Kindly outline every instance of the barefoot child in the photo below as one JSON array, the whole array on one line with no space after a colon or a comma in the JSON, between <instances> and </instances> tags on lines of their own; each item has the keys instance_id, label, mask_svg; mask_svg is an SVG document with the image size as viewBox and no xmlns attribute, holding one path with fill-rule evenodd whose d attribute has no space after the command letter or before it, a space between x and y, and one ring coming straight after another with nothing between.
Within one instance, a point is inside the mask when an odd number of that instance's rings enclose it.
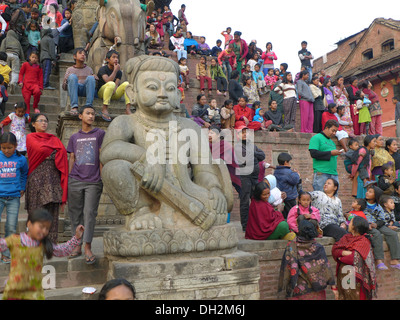
<instances>
[{"instance_id":1,"label":"barefoot child","mask_svg":"<svg viewBox=\"0 0 400 320\"><path fill-rule=\"evenodd\" d=\"M44 293L42 286L42 270L44 254L48 260L54 256L61 257L69 255L78 244L85 228L81 225L77 227L74 237L66 243L57 245L51 242L48 237L49 232L53 219L52 215L46 209L37 209L28 217L27 226L27 231L19 234L14 234L6 238L0 239L0 250L3 252L8 249L11 251L11 266L8 280L3 295L3 300L45 300Z\"/></svg>"},{"instance_id":2,"label":"barefoot child","mask_svg":"<svg viewBox=\"0 0 400 320\"><path fill-rule=\"evenodd\" d=\"M224 102L224 106L221 109L220 115L221 117L221 128L224 129L234 129L235 125L235 113L233 109L233 101L229 99Z\"/></svg>"},{"instance_id":3,"label":"barefoot child","mask_svg":"<svg viewBox=\"0 0 400 320\"><path fill-rule=\"evenodd\" d=\"M298 198L298 203L296 206L292 207L288 214L287 219L288 224L291 231L298 233L298 227L297 220L300 215L303 215L305 219L310 220L314 220L319 223L320 219L320 214L319 210L311 205L311 195L307 192L301 191Z\"/></svg>"}]
</instances>

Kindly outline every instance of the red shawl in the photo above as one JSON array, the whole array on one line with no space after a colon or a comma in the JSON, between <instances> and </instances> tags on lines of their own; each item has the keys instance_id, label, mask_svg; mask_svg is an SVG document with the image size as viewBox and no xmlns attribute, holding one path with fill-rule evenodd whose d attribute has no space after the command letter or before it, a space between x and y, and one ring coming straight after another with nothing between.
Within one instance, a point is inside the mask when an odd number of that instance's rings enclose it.
<instances>
[{"instance_id":1,"label":"red shawl","mask_svg":"<svg viewBox=\"0 0 400 320\"><path fill-rule=\"evenodd\" d=\"M61 186L63 191L62 202L63 203L67 202L68 180L68 176L69 172L68 165L68 159L66 150L62 142L55 135L43 132L33 132L35 133L28 134L26 139L27 151L29 162L29 167L28 176L48 157L56 150L55 162L56 168L60 171L61 175Z\"/></svg>"},{"instance_id":2,"label":"red shawl","mask_svg":"<svg viewBox=\"0 0 400 320\"><path fill-rule=\"evenodd\" d=\"M280 222L284 221L283 215L279 212L274 210L271 204L267 202L262 201L252 198L249 210L248 220L246 230L245 237L246 239L261 240L265 240L273 233Z\"/></svg>"},{"instance_id":3,"label":"red shawl","mask_svg":"<svg viewBox=\"0 0 400 320\"><path fill-rule=\"evenodd\" d=\"M368 255L371 248L371 244L369 240L364 236L363 235L357 236L353 236L353 235L349 233L344 236L337 242L333 245L332 251L332 255L335 257L334 251L338 250L339 251L340 249L340 252L344 250L350 251L354 251L354 250L358 252L364 260L366 259Z\"/></svg>"}]
</instances>

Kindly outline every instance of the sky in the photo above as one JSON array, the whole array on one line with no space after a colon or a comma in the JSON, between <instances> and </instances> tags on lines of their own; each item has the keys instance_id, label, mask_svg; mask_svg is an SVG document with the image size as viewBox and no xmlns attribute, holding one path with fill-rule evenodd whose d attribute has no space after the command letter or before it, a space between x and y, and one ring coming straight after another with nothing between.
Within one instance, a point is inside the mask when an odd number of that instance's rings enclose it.
<instances>
[{"instance_id":1,"label":"sky","mask_svg":"<svg viewBox=\"0 0 400 320\"><path fill-rule=\"evenodd\" d=\"M375 18L391 18L400 21L400 11L394 9L399 7L398 0L386 0L382 1L372 0L348 0L318 1L278 0L272 1L257 0L172 0L170 7L176 17L182 3L186 5L185 13L189 23L188 28L195 36L205 36L207 44L212 48L218 39L225 40L220 33L228 27L232 27L232 34L236 31L242 31L242 38L249 44L251 40L256 39L258 47L265 51L266 42L272 42L274 51L279 59L275 63L275 67L284 62L289 64L288 71L296 74L300 69L300 61L297 54L301 47L301 41L306 40L308 44L308 49L313 55L315 59L335 49L335 43L341 40L368 28Z\"/></svg>"}]
</instances>

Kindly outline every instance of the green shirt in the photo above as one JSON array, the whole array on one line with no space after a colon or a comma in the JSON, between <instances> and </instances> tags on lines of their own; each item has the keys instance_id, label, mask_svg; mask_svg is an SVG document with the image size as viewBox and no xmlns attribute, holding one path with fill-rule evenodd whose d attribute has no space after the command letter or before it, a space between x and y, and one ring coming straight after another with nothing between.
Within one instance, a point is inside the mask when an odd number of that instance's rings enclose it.
<instances>
[{"instance_id":1,"label":"green shirt","mask_svg":"<svg viewBox=\"0 0 400 320\"><path fill-rule=\"evenodd\" d=\"M336 149L335 143L323 133L320 133L313 136L310 140L309 146L309 150L314 149L323 152L329 152ZM319 172L327 174L338 175L337 168L337 156L330 156L329 160L322 160L313 158L313 166L314 172Z\"/></svg>"}]
</instances>

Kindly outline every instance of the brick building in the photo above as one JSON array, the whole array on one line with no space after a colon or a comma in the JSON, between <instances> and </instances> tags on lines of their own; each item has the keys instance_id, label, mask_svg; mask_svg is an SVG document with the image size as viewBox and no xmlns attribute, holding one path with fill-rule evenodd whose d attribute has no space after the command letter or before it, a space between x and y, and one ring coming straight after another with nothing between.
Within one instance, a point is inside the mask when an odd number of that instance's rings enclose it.
<instances>
[{"instance_id":1,"label":"brick building","mask_svg":"<svg viewBox=\"0 0 400 320\"><path fill-rule=\"evenodd\" d=\"M334 50L319 58L314 61L314 72L318 72L324 69L326 73L334 78L339 75L343 75L347 81L351 76L356 76L360 82L366 80L370 81L373 86L373 90L378 94L383 111L382 118L385 136L395 136L394 109L391 99L394 95L400 95L400 79L399 75L400 69L400 21L391 19L376 18L367 29L362 30L358 33L336 43L339 46Z\"/></svg>"}]
</instances>

